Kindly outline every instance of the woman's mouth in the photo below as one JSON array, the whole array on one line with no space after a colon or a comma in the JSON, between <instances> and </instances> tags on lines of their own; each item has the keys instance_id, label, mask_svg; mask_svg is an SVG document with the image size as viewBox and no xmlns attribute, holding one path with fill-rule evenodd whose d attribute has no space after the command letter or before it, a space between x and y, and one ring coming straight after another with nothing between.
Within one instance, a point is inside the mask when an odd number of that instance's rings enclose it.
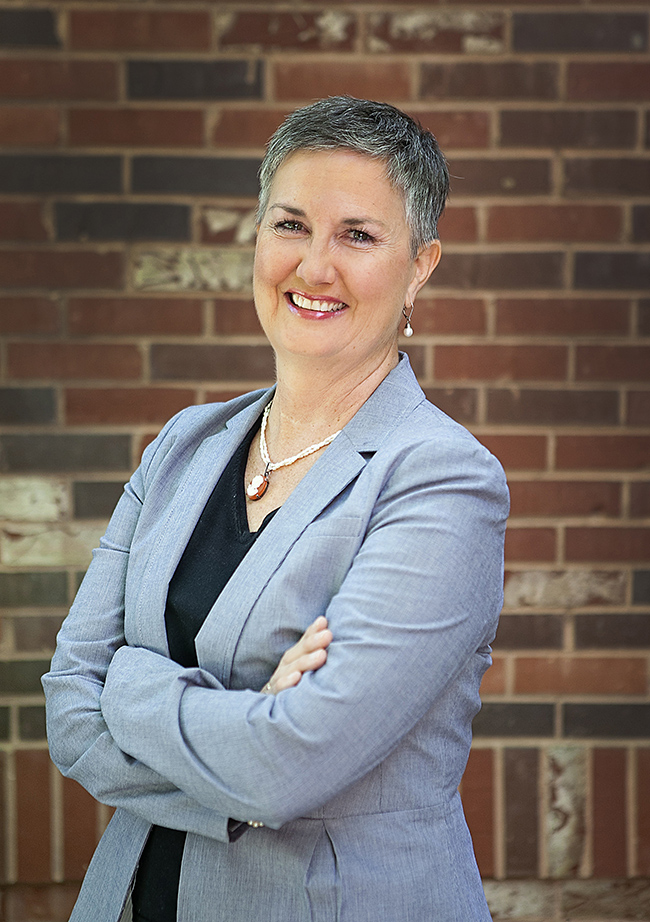
<instances>
[{"instance_id":1,"label":"woman's mouth","mask_svg":"<svg viewBox=\"0 0 650 922\"><path fill-rule=\"evenodd\" d=\"M313 315L334 314L342 311L349 306L344 302L338 301L331 299L311 299L296 292L288 291L285 296L289 305L294 311L299 313L308 312Z\"/></svg>"}]
</instances>

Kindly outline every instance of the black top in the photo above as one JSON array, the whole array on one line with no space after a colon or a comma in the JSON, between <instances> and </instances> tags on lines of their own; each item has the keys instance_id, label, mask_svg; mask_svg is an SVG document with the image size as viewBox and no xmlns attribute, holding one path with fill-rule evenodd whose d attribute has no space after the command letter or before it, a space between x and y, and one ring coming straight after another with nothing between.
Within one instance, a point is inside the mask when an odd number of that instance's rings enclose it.
<instances>
[{"instance_id":1,"label":"black top","mask_svg":"<svg viewBox=\"0 0 650 922\"><path fill-rule=\"evenodd\" d=\"M244 488L245 469L250 445L259 426L259 419L234 454L219 479L200 517L169 585L165 614L167 637L171 658L186 668L198 665L195 646L195 639L205 619L224 587L255 541L277 510L268 513L257 532L249 532L246 512ZM175 922L179 881L186 832L153 825L139 864L133 894L133 905L136 916L147 922Z\"/></svg>"}]
</instances>

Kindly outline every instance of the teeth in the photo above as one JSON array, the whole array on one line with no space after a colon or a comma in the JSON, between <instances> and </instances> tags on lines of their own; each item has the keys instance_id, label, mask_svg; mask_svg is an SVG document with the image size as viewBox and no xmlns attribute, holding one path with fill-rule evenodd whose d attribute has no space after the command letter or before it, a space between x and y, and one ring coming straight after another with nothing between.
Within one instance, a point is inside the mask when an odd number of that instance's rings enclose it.
<instances>
[{"instance_id":1,"label":"teeth","mask_svg":"<svg viewBox=\"0 0 650 922\"><path fill-rule=\"evenodd\" d=\"M330 312L342 309L346 306L343 302L336 302L316 300L310 300L295 293L291 293L291 299L295 305L303 309L315 311Z\"/></svg>"}]
</instances>

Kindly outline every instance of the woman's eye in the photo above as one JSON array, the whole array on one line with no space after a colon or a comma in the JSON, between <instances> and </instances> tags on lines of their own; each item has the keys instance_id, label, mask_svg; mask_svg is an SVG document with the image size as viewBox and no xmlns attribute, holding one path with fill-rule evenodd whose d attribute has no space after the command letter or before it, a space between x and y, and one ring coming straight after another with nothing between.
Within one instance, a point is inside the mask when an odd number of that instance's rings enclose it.
<instances>
[{"instance_id":1,"label":"woman's eye","mask_svg":"<svg viewBox=\"0 0 650 922\"><path fill-rule=\"evenodd\" d=\"M280 231L285 231L293 233L303 230L303 225L298 221L286 219L276 222L273 226L274 229Z\"/></svg>"},{"instance_id":2,"label":"woman's eye","mask_svg":"<svg viewBox=\"0 0 650 922\"><path fill-rule=\"evenodd\" d=\"M374 238L366 232L358 229L351 229L349 233L351 238L354 242L367 243L373 242Z\"/></svg>"}]
</instances>

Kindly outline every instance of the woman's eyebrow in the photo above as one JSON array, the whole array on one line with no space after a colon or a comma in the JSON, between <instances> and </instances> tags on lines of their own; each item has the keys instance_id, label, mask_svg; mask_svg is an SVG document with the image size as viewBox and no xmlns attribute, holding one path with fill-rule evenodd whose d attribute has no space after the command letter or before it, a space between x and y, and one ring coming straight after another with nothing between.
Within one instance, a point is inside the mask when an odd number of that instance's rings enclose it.
<instances>
[{"instance_id":1,"label":"woman's eyebrow","mask_svg":"<svg viewBox=\"0 0 650 922\"><path fill-rule=\"evenodd\" d=\"M274 203L269 206L270 209L279 208L288 212L296 216L302 217L306 216L304 211L293 206L288 205L281 203Z\"/></svg>"}]
</instances>

